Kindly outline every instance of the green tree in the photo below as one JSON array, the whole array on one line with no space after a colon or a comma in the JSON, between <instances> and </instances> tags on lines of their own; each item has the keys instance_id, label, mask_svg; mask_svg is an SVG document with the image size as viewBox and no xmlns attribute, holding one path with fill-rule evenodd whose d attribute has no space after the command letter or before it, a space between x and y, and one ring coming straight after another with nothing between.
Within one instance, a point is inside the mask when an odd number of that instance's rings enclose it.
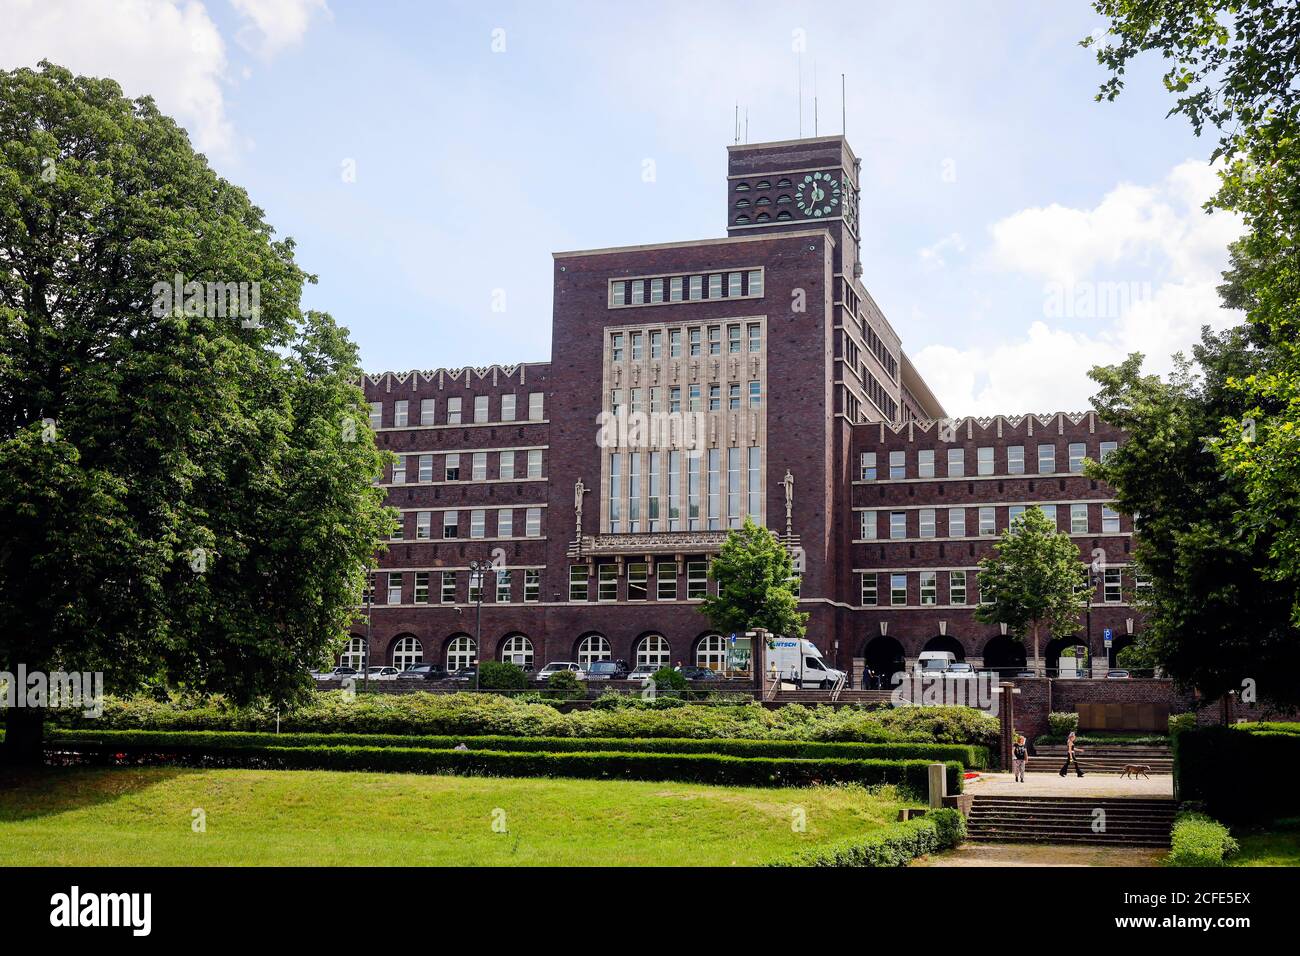
<instances>
[{"instance_id":1,"label":"green tree","mask_svg":"<svg viewBox=\"0 0 1300 956\"><path fill-rule=\"evenodd\" d=\"M1166 551L1173 529L1166 529L1166 545L1146 551L1156 573L1154 599L1167 613L1155 656L1178 655L1182 674L1199 673L1220 690L1234 689L1242 678L1267 676L1273 699L1300 700L1300 687L1289 651L1300 636L1300 265L1296 225L1300 220L1300 58L1300 7L1290 0L1102 0L1093 6L1112 20L1108 35L1096 41L1098 61L1111 72L1098 97L1112 100L1121 93L1129 62L1152 51L1166 60L1165 87L1177 97L1170 113L1185 116L1198 134L1213 128L1219 137L1211 158L1221 159L1221 188L1207 209L1228 210L1241 217L1246 233L1231 248L1231 267L1220 290L1225 307L1244 310L1247 323L1225 339L1206 336L1200 355L1206 380L1202 388L1180 380L1157 404L1177 403L1201 430L1194 437L1175 430L1173 446L1136 448L1138 457L1172 457L1191 468L1159 492L1190 519L1180 530L1188 550L1175 554ZM1289 594L1289 623L1278 618L1279 600ZM1137 469L1124 477L1139 483L1146 476ZM1131 395L1138 396L1136 374L1129 377ZM1130 495L1139 499L1148 491L1135 486ZM1185 612L1169 602L1186 598ZM1204 403L1202 409L1188 409L1187 401ZM1199 664L1191 656L1214 655Z\"/></svg>"},{"instance_id":2,"label":"green tree","mask_svg":"<svg viewBox=\"0 0 1300 956\"><path fill-rule=\"evenodd\" d=\"M1128 438L1101 463L1088 463L1088 474L1114 488L1117 509L1135 516L1134 561L1148 585L1135 590L1134 602L1145 613L1141 641L1153 661L1184 686L1196 687L1212 698L1241 687L1243 679L1252 678L1275 699L1295 699L1295 673L1300 664L1300 642L1288 621L1292 595L1288 586L1259 572L1268 562L1269 541L1248 531L1241 519L1248 498L1243 482L1225 471L1207 442L1223 420L1240 414L1246 400L1229 382L1258 368L1267 355L1248 325L1217 335L1205 332L1192 360L1180 359L1168 381L1141 372L1142 357L1135 354L1119 366L1096 368L1090 374L1101 386L1092 403L1104 420L1125 430Z\"/></svg>"},{"instance_id":3,"label":"green tree","mask_svg":"<svg viewBox=\"0 0 1300 956\"><path fill-rule=\"evenodd\" d=\"M0 71L0 528L0 669L104 671L109 688L119 693L158 683L221 692L238 701L289 702L312 687L305 668L318 663L347 631L358 605L366 567L392 524L375 481L384 461L369 430L355 347L328 315L299 310L304 273L243 191L216 176L179 127L147 99L129 100L111 80L81 77L44 62L38 70ZM39 760L43 713L39 708L8 709L5 756L14 763ZM243 282L244 301L224 296ZM180 275L182 297L166 295Z\"/></svg>"},{"instance_id":4,"label":"green tree","mask_svg":"<svg viewBox=\"0 0 1300 956\"><path fill-rule=\"evenodd\" d=\"M1078 547L1066 533L1057 531L1040 509L1031 507L1005 530L991 552L980 561L978 579L982 602L975 611L975 618L982 623L1006 624L1010 635L1023 641L1030 637L1034 665L1040 660L1040 636L1045 629L1048 633L1071 633L1079 628L1081 614L1086 609L1089 590L1089 576Z\"/></svg>"},{"instance_id":5,"label":"green tree","mask_svg":"<svg viewBox=\"0 0 1300 956\"><path fill-rule=\"evenodd\" d=\"M804 637L808 614L798 611L798 599L795 593L795 576L790 554L776 535L747 517L742 528L730 530L717 556L710 564L709 577L718 582L718 594L704 597L701 610L717 631L724 633L740 633L762 627L770 633L791 637Z\"/></svg>"}]
</instances>

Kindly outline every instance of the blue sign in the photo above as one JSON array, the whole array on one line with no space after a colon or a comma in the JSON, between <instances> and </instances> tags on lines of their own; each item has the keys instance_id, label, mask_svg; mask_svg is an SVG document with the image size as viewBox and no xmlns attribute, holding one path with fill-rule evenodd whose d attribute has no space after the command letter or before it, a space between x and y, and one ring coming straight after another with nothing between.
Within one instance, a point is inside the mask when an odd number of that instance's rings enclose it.
<instances>
[{"instance_id":1,"label":"blue sign","mask_svg":"<svg viewBox=\"0 0 1300 956\"><path fill-rule=\"evenodd\" d=\"M736 633L731 633L729 637L729 643L734 645L736 642Z\"/></svg>"},{"instance_id":2,"label":"blue sign","mask_svg":"<svg viewBox=\"0 0 1300 956\"><path fill-rule=\"evenodd\" d=\"M1103 631L1104 643L1108 649L1112 646L1113 631L1109 628L1105 628Z\"/></svg>"}]
</instances>

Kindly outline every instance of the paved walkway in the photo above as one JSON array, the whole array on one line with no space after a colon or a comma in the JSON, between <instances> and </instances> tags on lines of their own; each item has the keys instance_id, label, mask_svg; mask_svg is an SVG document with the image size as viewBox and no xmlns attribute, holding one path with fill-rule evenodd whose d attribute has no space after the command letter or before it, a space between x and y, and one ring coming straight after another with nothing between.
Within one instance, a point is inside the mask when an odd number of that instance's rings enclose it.
<instances>
[{"instance_id":1,"label":"paved walkway","mask_svg":"<svg viewBox=\"0 0 1300 956\"><path fill-rule=\"evenodd\" d=\"M1055 773L1027 773L1025 783L1016 783L1011 773L981 773L980 777L965 781L965 792L978 796L1061 796L1126 798L1173 798L1172 775L1152 775L1148 778L1120 778L1118 774L1086 773L1081 779L1072 773L1063 778Z\"/></svg>"},{"instance_id":2,"label":"paved walkway","mask_svg":"<svg viewBox=\"0 0 1300 956\"><path fill-rule=\"evenodd\" d=\"M1168 851L1138 847L1122 847L1079 845L1060 845L981 843L967 842L953 850L914 862L912 866L945 867L1008 867L1031 866L1076 867L1114 867L1127 866L1148 867L1160 865Z\"/></svg>"}]
</instances>

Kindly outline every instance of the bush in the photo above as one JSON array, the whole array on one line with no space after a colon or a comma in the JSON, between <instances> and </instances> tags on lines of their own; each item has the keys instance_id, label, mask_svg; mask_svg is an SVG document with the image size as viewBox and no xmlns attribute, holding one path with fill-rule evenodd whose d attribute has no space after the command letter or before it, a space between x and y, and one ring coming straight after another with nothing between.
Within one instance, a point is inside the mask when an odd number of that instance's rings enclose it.
<instances>
[{"instance_id":1,"label":"bush","mask_svg":"<svg viewBox=\"0 0 1300 956\"><path fill-rule=\"evenodd\" d=\"M958 811L945 808L928 812L925 816L894 824L861 837L844 840L830 845L803 850L769 865L780 866L853 867L901 867L918 857L956 846L965 838L966 830L965 820Z\"/></svg>"},{"instance_id":2,"label":"bush","mask_svg":"<svg viewBox=\"0 0 1300 956\"><path fill-rule=\"evenodd\" d=\"M472 750L527 752L579 751L718 754L742 757L821 759L924 760L928 762L956 762L967 768L985 766L989 757L984 749L970 746L917 743L902 744L832 743L730 739L646 739L477 736L422 736L288 733L108 731L53 730L48 734L51 744L73 749L78 745L131 748L136 752L182 752L195 756L206 750L248 747L327 747L340 746L451 749L464 743Z\"/></svg>"},{"instance_id":3,"label":"bush","mask_svg":"<svg viewBox=\"0 0 1300 956\"><path fill-rule=\"evenodd\" d=\"M1168 726L1169 734L1171 737L1183 731L1193 729L1197 726L1195 713L1190 712L1179 714L1169 716Z\"/></svg>"},{"instance_id":4,"label":"bush","mask_svg":"<svg viewBox=\"0 0 1300 956\"><path fill-rule=\"evenodd\" d=\"M552 673L547 679L547 690L548 696L561 699L579 699L585 696L586 688L584 684L578 680L575 674L569 670L563 670Z\"/></svg>"},{"instance_id":5,"label":"bush","mask_svg":"<svg viewBox=\"0 0 1300 956\"><path fill-rule=\"evenodd\" d=\"M1169 866L1192 867L1223 866L1227 857L1238 851L1239 846L1226 827L1209 817L1199 813L1180 813L1173 827L1171 839L1171 851L1167 861Z\"/></svg>"},{"instance_id":6,"label":"bush","mask_svg":"<svg viewBox=\"0 0 1300 956\"><path fill-rule=\"evenodd\" d=\"M756 702L681 707L672 697L657 697L655 702L629 701L630 706L559 714L554 706L495 694L454 693L365 694L351 697L335 691L316 693L308 704L280 714L280 729L287 732L647 738L745 739L897 743L922 742L996 747L999 721L974 709L953 707L908 707L876 709L791 706L769 709ZM77 711L59 711L50 724L91 729L210 730L268 731L277 729L276 711L268 707L233 708L219 698L162 701L106 697L101 719L83 718Z\"/></svg>"},{"instance_id":7,"label":"bush","mask_svg":"<svg viewBox=\"0 0 1300 956\"><path fill-rule=\"evenodd\" d=\"M1065 738L1071 732L1077 732L1078 724L1078 714L1073 712L1053 712L1048 715L1049 734L1055 737Z\"/></svg>"},{"instance_id":8,"label":"bush","mask_svg":"<svg viewBox=\"0 0 1300 956\"><path fill-rule=\"evenodd\" d=\"M1242 724L1229 727L1213 726L1179 732L1173 739L1175 792L1181 801L1202 801L1212 817L1234 824L1264 823L1295 814L1295 793L1283 780L1300 762L1300 734L1263 728L1267 724Z\"/></svg>"},{"instance_id":9,"label":"bush","mask_svg":"<svg viewBox=\"0 0 1300 956\"><path fill-rule=\"evenodd\" d=\"M139 764L176 764L197 766L459 774L510 777L567 777L571 778L655 780L741 786L798 786L828 783L855 783L867 786L892 784L918 797L926 792L929 761L825 758L739 757L719 754L576 751L560 752L438 749L356 746L244 746L166 747L107 742L77 745L77 751L93 762L117 762L123 759ZM948 787L955 792L961 785L961 764L947 764Z\"/></svg>"},{"instance_id":10,"label":"bush","mask_svg":"<svg viewBox=\"0 0 1300 956\"><path fill-rule=\"evenodd\" d=\"M679 693L687 690L689 685L684 675L672 667L666 666L657 670L651 677L656 693L675 692Z\"/></svg>"},{"instance_id":11,"label":"bush","mask_svg":"<svg viewBox=\"0 0 1300 956\"><path fill-rule=\"evenodd\" d=\"M488 661L480 664L478 678L480 688L485 689L510 690L525 690L528 686L528 679L523 669L514 663L494 661Z\"/></svg>"}]
</instances>

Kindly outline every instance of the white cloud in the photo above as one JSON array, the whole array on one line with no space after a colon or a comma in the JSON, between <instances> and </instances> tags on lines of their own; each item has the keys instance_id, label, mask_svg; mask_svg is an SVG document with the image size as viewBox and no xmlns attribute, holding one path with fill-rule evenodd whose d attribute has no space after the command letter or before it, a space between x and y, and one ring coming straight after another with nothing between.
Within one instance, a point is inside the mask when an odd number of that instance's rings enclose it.
<instances>
[{"instance_id":1,"label":"white cloud","mask_svg":"<svg viewBox=\"0 0 1300 956\"><path fill-rule=\"evenodd\" d=\"M966 243L960 234L954 232L927 247L921 249L918 254L924 266L933 269L942 269L947 263L945 252L965 253Z\"/></svg>"},{"instance_id":2,"label":"white cloud","mask_svg":"<svg viewBox=\"0 0 1300 956\"><path fill-rule=\"evenodd\" d=\"M318 14L330 16L325 0L229 0L234 9L250 23L238 32L237 38L241 45L269 59L285 49L300 43L314 16Z\"/></svg>"},{"instance_id":3,"label":"white cloud","mask_svg":"<svg viewBox=\"0 0 1300 956\"><path fill-rule=\"evenodd\" d=\"M1133 351L1144 353L1149 371L1168 372L1174 352L1190 350L1205 324L1219 330L1241 322L1241 314L1221 309L1216 288L1228 263L1227 247L1241 232L1240 220L1219 211L1209 216L1201 208L1218 184L1211 167L1190 160L1174 168L1160 183L1148 187L1120 184L1091 209L1069 208L1058 204L1016 212L992 225L988 264L1043 281L1043 318L1032 321L1021 336L960 349L943 345L925 347L913 359L951 414L993 414L1085 409L1096 387L1086 374L1093 365L1116 363Z\"/></svg>"},{"instance_id":4,"label":"white cloud","mask_svg":"<svg viewBox=\"0 0 1300 956\"><path fill-rule=\"evenodd\" d=\"M80 74L113 77L129 96L152 95L163 111L177 118L191 133L199 150L219 155L232 153L235 142L234 130L226 114L222 83L227 64L225 47L219 31L200 2L179 3L168 0L64 0L58 4L44 0L4 0L0 5L0 67L34 67L44 57Z\"/></svg>"}]
</instances>

